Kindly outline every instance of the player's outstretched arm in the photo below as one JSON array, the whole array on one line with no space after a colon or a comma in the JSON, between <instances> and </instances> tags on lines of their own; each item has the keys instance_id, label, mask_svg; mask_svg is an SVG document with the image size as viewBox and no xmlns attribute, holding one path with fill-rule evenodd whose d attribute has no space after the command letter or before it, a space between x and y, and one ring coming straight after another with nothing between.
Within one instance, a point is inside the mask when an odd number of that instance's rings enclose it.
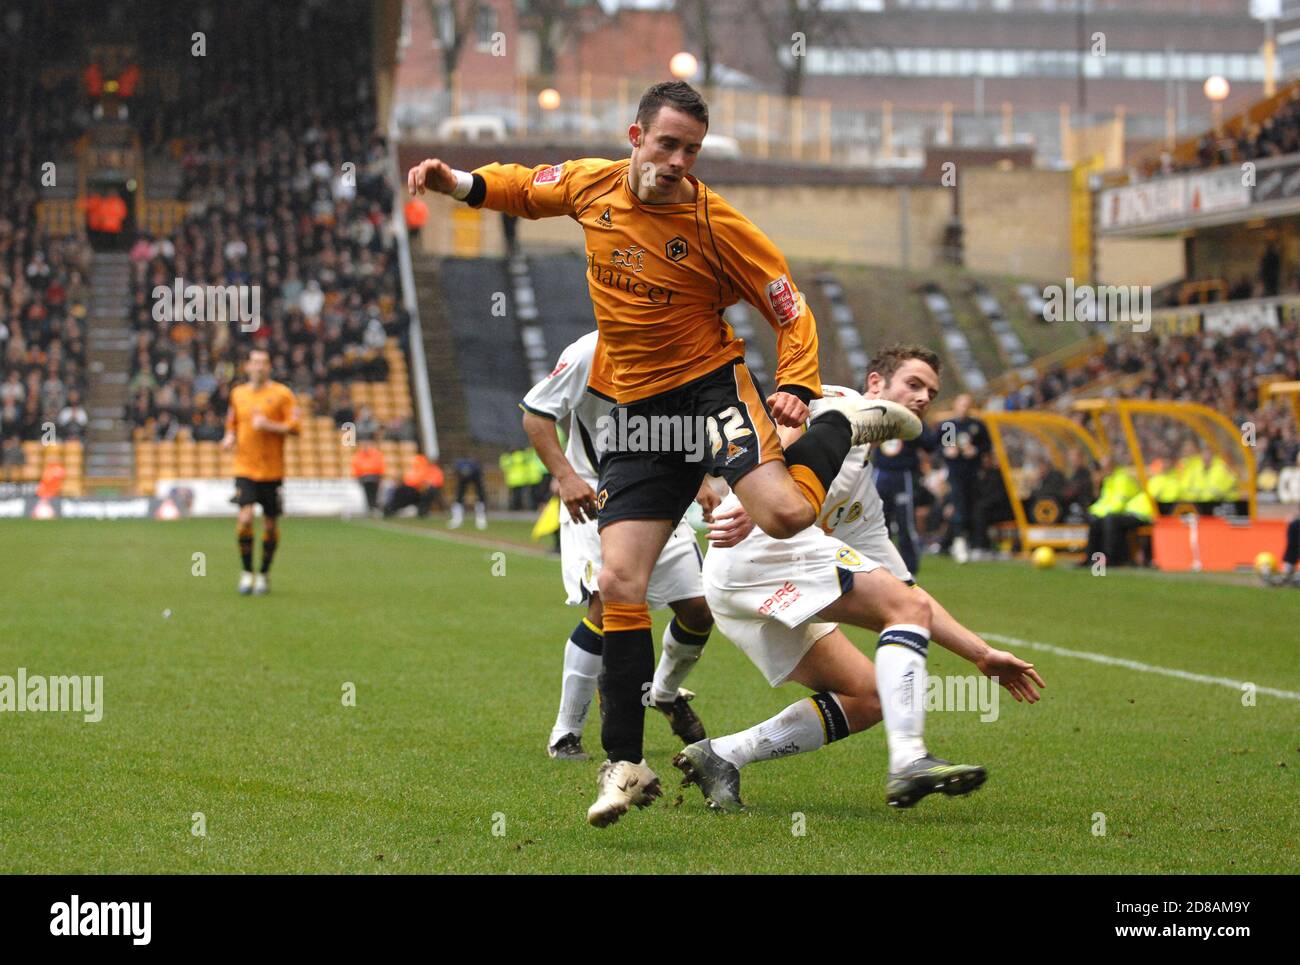
<instances>
[{"instance_id":1,"label":"player's outstretched arm","mask_svg":"<svg viewBox=\"0 0 1300 965\"><path fill-rule=\"evenodd\" d=\"M924 594L931 607L931 632L933 641L973 663L987 676L996 679L1011 692L1017 701L1037 702L1041 697L1035 687L1046 687L1045 683L1032 664L1023 661L1010 652L992 648L976 634L959 623L939 602L918 586L913 591Z\"/></svg>"},{"instance_id":2,"label":"player's outstretched arm","mask_svg":"<svg viewBox=\"0 0 1300 965\"><path fill-rule=\"evenodd\" d=\"M432 158L423 161L411 168L408 173L408 191L412 196L430 191L451 195L458 184L454 169L440 159Z\"/></svg>"},{"instance_id":3,"label":"player's outstretched arm","mask_svg":"<svg viewBox=\"0 0 1300 965\"><path fill-rule=\"evenodd\" d=\"M412 167L408 173L408 191L413 195L431 191L451 196L472 206L503 212L520 218L535 219L574 214L574 194L613 163L603 159L581 159L530 168L512 163L491 163L467 172L456 169L441 159L429 158Z\"/></svg>"}]
</instances>

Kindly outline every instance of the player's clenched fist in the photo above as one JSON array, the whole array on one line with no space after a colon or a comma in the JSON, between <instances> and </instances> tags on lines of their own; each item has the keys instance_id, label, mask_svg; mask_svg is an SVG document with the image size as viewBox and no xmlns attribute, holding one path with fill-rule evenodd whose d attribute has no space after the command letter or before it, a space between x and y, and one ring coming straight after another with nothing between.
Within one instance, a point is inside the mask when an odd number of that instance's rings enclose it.
<instances>
[{"instance_id":1,"label":"player's clenched fist","mask_svg":"<svg viewBox=\"0 0 1300 965\"><path fill-rule=\"evenodd\" d=\"M429 190L449 195L456 186L457 180L451 167L438 159L426 159L410 169L408 173L408 190L411 195L422 194Z\"/></svg>"},{"instance_id":2,"label":"player's clenched fist","mask_svg":"<svg viewBox=\"0 0 1300 965\"><path fill-rule=\"evenodd\" d=\"M793 428L803 426L809 416L808 407L796 396L792 394L778 391L766 400L773 419L777 424Z\"/></svg>"}]
</instances>

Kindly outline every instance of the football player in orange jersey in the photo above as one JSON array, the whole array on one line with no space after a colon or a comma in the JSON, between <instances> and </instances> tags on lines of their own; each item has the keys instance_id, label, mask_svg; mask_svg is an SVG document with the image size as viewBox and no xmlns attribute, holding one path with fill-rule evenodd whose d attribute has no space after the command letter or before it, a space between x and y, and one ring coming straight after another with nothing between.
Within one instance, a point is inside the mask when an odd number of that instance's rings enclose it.
<instances>
[{"instance_id":1,"label":"football player in orange jersey","mask_svg":"<svg viewBox=\"0 0 1300 965\"><path fill-rule=\"evenodd\" d=\"M263 595L269 592L268 574L279 539L278 519L281 514L281 489L284 473L284 440L288 434L299 434L296 398L288 387L270 379L271 366L269 354L265 349L254 349L249 355L245 366L248 382L235 387L231 393L222 448L235 451L236 498L239 506L237 535L242 567L239 591L241 595ZM262 558L260 572L253 574L254 505L261 505L263 510Z\"/></svg>"},{"instance_id":2,"label":"football player in orange jersey","mask_svg":"<svg viewBox=\"0 0 1300 965\"><path fill-rule=\"evenodd\" d=\"M587 820L598 828L613 823L633 805L644 807L660 793L658 779L642 759L643 687L654 675L654 655L646 593L653 566L707 473L724 477L758 527L775 538L786 539L815 522L828 488L852 445L920 434L921 422L903 407L883 400L831 400L800 439L783 452L776 425L801 426L809 419L808 401L820 394L816 325L782 255L764 234L716 193L690 175L708 126L708 108L697 91L681 81L656 84L645 92L627 132L632 156L622 160L586 158L533 168L495 163L464 173L435 158L423 161L407 173L410 193L439 192L470 204L526 218L569 216L581 225L586 240L589 288L615 404L610 421L619 429L605 447L596 502L603 560L598 587L604 603L605 644L601 677L602 740L609 759L600 768L597 797ZM742 299L759 310L778 334L777 390L765 399L744 363L744 345L723 318L723 309ZM639 427L678 426L675 444L648 445ZM709 452L687 451L683 443L692 427L706 426Z\"/></svg>"}]
</instances>

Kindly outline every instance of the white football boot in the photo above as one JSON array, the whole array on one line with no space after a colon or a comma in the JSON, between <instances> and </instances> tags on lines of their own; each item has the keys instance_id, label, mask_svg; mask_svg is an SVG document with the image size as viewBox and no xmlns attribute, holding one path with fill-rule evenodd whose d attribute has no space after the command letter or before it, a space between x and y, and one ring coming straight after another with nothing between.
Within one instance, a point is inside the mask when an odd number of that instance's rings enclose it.
<instances>
[{"instance_id":1,"label":"white football boot","mask_svg":"<svg viewBox=\"0 0 1300 965\"><path fill-rule=\"evenodd\" d=\"M451 507L451 516L448 525L448 529L456 529L460 527L464 520L464 507L459 503L453 503Z\"/></svg>"},{"instance_id":2,"label":"white football boot","mask_svg":"<svg viewBox=\"0 0 1300 965\"><path fill-rule=\"evenodd\" d=\"M613 763L607 760L602 763L597 776L598 796L587 812L587 819L593 826L602 828L613 824L634 805L641 809L652 803L662 792L659 779L643 760L639 763L624 761Z\"/></svg>"},{"instance_id":3,"label":"white football boot","mask_svg":"<svg viewBox=\"0 0 1300 965\"><path fill-rule=\"evenodd\" d=\"M891 439L912 440L921 434L923 427L921 420L911 411L898 403L878 398L859 397L829 398L822 400L818 416L827 411L838 411L847 418L852 429L852 442L854 446L881 442Z\"/></svg>"},{"instance_id":4,"label":"white football boot","mask_svg":"<svg viewBox=\"0 0 1300 965\"><path fill-rule=\"evenodd\" d=\"M269 583L268 576L262 572L256 575L252 591L254 595L266 595L269 591Z\"/></svg>"},{"instance_id":5,"label":"white football boot","mask_svg":"<svg viewBox=\"0 0 1300 965\"><path fill-rule=\"evenodd\" d=\"M250 595L253 591L255 579L254 573L250 571L242 571L238 587L238 592L242 595Z\"/></svg>"},{"instance_id":6,"label":"white football boot","mask_svg":"<svg viewBox=\"0 0 1300 965\"><path fill-rule=\"evenodd\" d=\"M485 530L487 527L487 518L484 504L480 502L475 505L475 525L477 530Z\"/></svg>"}]
</instances>

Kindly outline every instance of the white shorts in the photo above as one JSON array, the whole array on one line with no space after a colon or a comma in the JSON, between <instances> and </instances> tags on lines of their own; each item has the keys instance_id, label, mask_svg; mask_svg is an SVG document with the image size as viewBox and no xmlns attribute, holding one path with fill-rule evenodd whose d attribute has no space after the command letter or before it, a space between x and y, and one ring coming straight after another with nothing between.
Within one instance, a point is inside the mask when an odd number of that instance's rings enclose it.
<instances>
[{"instance_id":1,"label":"white shorts","mask_svg":"<svg viewBox=\"0 0 1300 965\"><path fill-rule=\"evenodd\" d=\"M882 524L864 529L853 527L841 537L838 533L833 534L834 538L843 539L861 554L872 558L902 582L910 585L915 583L915 579L903 560L894 543L890 540L887 529Z\"/></svg>"},{"instance_id":2,"label":"white shorts","mask_svg":"<svg viewBox=\"0 0 1300 965\"><path fill-rule=\"evenodd\" d=\"M705 596L720 631L743 651L774 687L784 683L813 644L837 626L833 623L815 621L816 615L844 594L840 571L870 572L883 565L813 526L788 540L775 540L756 530L735 548L711 548L704 559Z\"/></svg>"},{"instance_id":3,"label":"white shorts","mask_svg":"<svg viewBox=\"0 0 1300 965\"><path fill-rule=\"evenodd\" d=\"M704 596L701 575L702 558L694 532L684 520L673 531L653 570L647 592L647 602L650 610L663 609L673 602ZM563 581L569 605L585 605L590 595L598 591L597 579L601 568L601 547L596 521L580 523L564 517L560 525L560 538Z\"/></svg>"}]
</instances>

